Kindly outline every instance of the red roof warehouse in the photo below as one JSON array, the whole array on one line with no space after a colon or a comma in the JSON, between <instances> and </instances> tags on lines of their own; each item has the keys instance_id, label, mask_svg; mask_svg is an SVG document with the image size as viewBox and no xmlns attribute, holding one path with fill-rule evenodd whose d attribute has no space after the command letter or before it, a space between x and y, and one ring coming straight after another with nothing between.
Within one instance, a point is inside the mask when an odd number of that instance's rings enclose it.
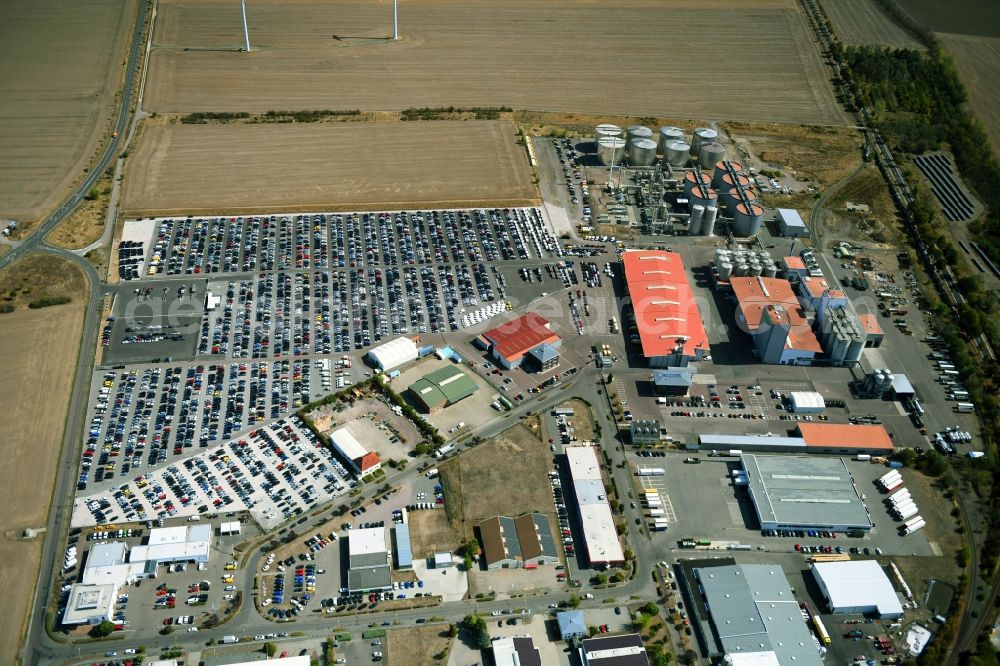
<instances>
[{"instance_id":1,"label":"red roof warehouse","mask_svg":"<svg viewBox=\"0 0 1000 666\"><path fill-rule=\"evenodd\" d=\"M550 322L536 313L530 312L516 319L504 323L483 333L481 337L482 342L496 360L508 369L519 365L523 359L524 355L542 345L546 344L557 348L561 342L560 337L550 329Z\"/></svg>"},{"instance_id":2,"label":"red roof warehouse","mask_svg":"<svg viewBox=\"0 0 1000 666\"><path fill-rule=\"evenodd\" d=\"M709 353L708 339L694 295L680 256L676 253L661 251L625 251L622 259L643 353L651 367L682 366Z\"/></svg>"}]
</instances>

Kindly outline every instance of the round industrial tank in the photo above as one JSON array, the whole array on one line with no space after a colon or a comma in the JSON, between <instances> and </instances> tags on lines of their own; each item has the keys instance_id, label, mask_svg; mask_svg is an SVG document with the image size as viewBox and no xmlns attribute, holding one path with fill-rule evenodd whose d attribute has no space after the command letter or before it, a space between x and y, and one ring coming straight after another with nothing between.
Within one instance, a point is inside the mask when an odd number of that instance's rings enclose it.
<instances>
[{"instance_id":1,"label":"round industrial tank","mask_svg":"<svg viewBox=\"0 0 1000 666\"><path fill-rule=\"evenodd\" d=\"M730 252L724 248L717 248L714 252L714 261L716 265L717 265L723 261L728 260L730 256Z\"/></svg>"},{"instance_id":2,"label":"round industrial tank","mask_svg":"<svg viewBox=\"0 0 1000 666\"><path fill-rule=\"evenodd\" d=\"M744 277L748 275L749 271L748 264L744 263L738 263L734 267L733 275L737 277Z\"/></svg>"},{"instance_id":3,"label":"round industrial tank","mask_svg":"<svg viewBox=\"0 0 1000 666\"><path fill-rule=\"evenodd\" d=\"M725 161L720 161L715 164L713 172L713 185L721 189L725 189L724 185L730 181L723 181L723 176L729 174ZM741 164L734 162L730 162L733 171L739 175L744 170Z\"/></svg>"},{"instance_id":4,"label":"round industrial tank","mask_svg":"<svg viewBox=\"0 0 1000 666\"><path fill-rule=\"evenodd\" d=\"M666 157L666 147L671 143L678 141L683 141L685 137L683 130L677 127L671 126L664 126L659 128L658 142L657 151Z\"/></svg>"},{"instance_id":5,"label":"round industrial tank","mask_svg":"<svg viewBox=\"0 0 1000 666\"><path fill-rule=\"evenodd\" d=\"M691 145L692 154L696 156L700 153L701 146L707 143L714 142L718 139L718 132L710 128L696 128L693 133Z\"/></svg>"},{"instance_id":6,"label":"round industrial tank","mask_svg":"<svg viewBox=\"0 0 1000 666\"><path fill-rule=\"evenodd\" d=\"M740 203L735 208L733 217L734 235L741 237L750 237L757 234L761 225L763 218L763 208L755 204L750 204L749 208L745 203Z\"/></svg>"},{"instance_id":7,"label":"round industrial tank","mask_svg":"<svg viewBox=\"0 0 1000 666\"><path fill-rule=\"evenodd\" d=\"M726 261L717 264L717 269L720 279L728 280L732 276L733 272L733 266L730 262Z\"/></svg>"},{"instance_id":8,"label":"round industrial tank","mask_svg":"<svg viewBox=\"0 0 1000 666\"><path fill-rule=\"evenodd\" d=\"M666 143L664 154L664 158L671 167L684 167L688 163L691 147L689 143L682 141L675 141Z\"/></svg>"},{"instance_id":9,"label":"round industrial tank","mask_svg":"<svg viewBox=\"0 0 1000 666\"><path fill-rule=\"evenodd\" d=\"M701 231L704 236L713 236L718 213L718 206L707 206L703 220L702 229Z\"/></svg>"},{"instance_id":10,"label":"round industrial tank","mask_svg":"<svg viewBox=\"0 0 1000 666\"><path fill-rule=\"evenodd\" d=\"M626 128L626 139L630 143L636 139L653 139L653 131L648 127L641 125L633 125Z\"/></svg>"},{"instance_id":11,"label":"round industrial tank","mask_svg":"<svg viewBox=\"0 0 1000 666\"><path fill-rule=\"evenodd\" d=\"M649 166L653 165L656 159L656 142L650 139L641 138L632 140L629 149L629 159L631 165L638 166Z\"/></svg>"},{"instance_id":12,"label":"round industrial tank","mask_svg":"<svg viewBox=\"0 0 1000 666\"><path fill-rule=\"evenodd\" d=\"M749 276L753 277L757 277L761 276L762 272L762 265L758 262L754 261L749 263Z\"/></svg>"},{"instance_id":13,"label":"round industrial tank","mask_svg":"<svg viewBox=\"0 0 1000 666\"><path fill-rule=\"evenodd\" d=\"M595 142L599 147L601 139L608 138L621 138L623 135L623 131L621 127L613 124L605 124L598 124L596 128Z\"/></svg>"},{"instance_id":14,"label":"round industrial tank","mask_svg":"<svg viewBox=\"0 0 1000 666\"><path fill-rule=\"evenodd\" d=\"M714 142L705 142L699 148L699 153L698 162L702 169L712 169L714 165L725 157L725 147L721 144Z\"/></svg>"},{"instance_id":15,"label":"round industrial tank","mask_svg":"<svg viewBox=\"0 0 1000 666\"><path fill-rule=\"evenodd\" d=\"M700 181L699 180L699 175L692 171L686 173L683 180L683 186L685 197L690 198L692 192L696 187L699 182L701 182L706 188L710 187L710 178L705 174L700 174Z\"/></svg>"},{"instance_id":16,"label":"round industrial tank","mask_svg":"<svg viewBox=\"0 0 1000 666\"><path fill-rule=\"evenodd\" d=\"M700 232L703 216L705 211L705 207L701 205L693 205L690 209L690 214L687 232L688 236L698 235Z\"/></svg>"},{"instance_id":17,"label":"round industrial tank","mask_svg":"<svg viewBox=\"0 0 1000 666\"><path fill-rule=\"evenodd\" d=\"M763 274L765 277L772 278L776 277L777 273L777 268L774 263L770 263L763 266Z\"/></svg>"},{"instance_id":18,"label":"round industrial tank","mask_svg":"<svg viewBox=\"0 0 1000 666\"><path fill-rule=\"evenodd\" d=\"M727 214L731 217L735 216L735 207L743 201L740 197L739 189L735 188L731 188L725 193L724 202L726 206ZM752 190L744 190L744 193L748 201L753 204L757 203L757 196Z\"/></svg>"},{"instance_id":19,"label":"round industrial tank","mask_svg":"<svg viewBox=\"0 0 1000 666\"><path fill-rule=\"evenodd\" d=\"M745 188L749 188L751 184L750 180L744 176L739 175L735 178L728 173L724 173L717 178L713 178L713 184L718 186L720 188L726 190L739 186Z\"/></svg>"},{"instance_id":20,"label":"round industrial tank","mask_svg":"<svg viewBox=\"0 0 1000 666\"><path fill-rule=\"evenodd\" d=\"M620 163L624 155L625 143L624 139L613 137L604 137L598 143L598 154L602 163L606 166Z\"/></svg>"},{"instance_id":21,"label":"round industrial tank","mask_svg":"<svg viewBox=\"0 0 1000 666\"><path fill-rule=\"evenodd\" d=\"M714 189L708 188L701 190L697 188L693 188L690 194L688 195L689 205L701 205L707 208L711 206L718 206L718 196Z\"/></svg>"}]
</instances>

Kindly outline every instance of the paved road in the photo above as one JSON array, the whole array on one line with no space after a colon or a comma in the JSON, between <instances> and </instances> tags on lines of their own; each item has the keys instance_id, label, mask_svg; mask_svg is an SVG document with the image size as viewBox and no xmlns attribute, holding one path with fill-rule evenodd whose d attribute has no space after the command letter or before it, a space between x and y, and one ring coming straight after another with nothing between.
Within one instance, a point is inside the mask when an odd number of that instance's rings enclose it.
<instances>
[{"instance_id":1,"label":"paved road","mask_svg":"<svg viewBox=\"0 0 1000 666\"><path fill-rule=\"evenodd\" d=\"M74 262L86 273L89 291L77 365L57 471L52 502L34 595L34 607L30 610L28 632L20 654L21 663L40 663L43 655L52 656L55 644L45 632L45 612L51 595L59 549L68 526L75 483L77 445L80 441L95 353L103 289L101 277L88 261L70 251L48 245L43 238L79 205L85 195L101 176L122 146L129 114L138 63L143 51L143 31L150 0L143 0L138 9L120 104L114 127L117 134L108 145L100 159L77 189L25 239L0 258L0 269L30 252L37 251L54 254Z\"/></svg>"}]
</instances>

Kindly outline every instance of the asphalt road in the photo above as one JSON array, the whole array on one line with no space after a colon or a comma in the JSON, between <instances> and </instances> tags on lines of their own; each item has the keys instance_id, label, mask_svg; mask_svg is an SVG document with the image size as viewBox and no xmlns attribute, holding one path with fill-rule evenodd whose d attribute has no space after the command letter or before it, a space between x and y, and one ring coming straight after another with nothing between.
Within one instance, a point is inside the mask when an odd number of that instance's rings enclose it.
<instances>
[{"instance_id":1,"label":"asphalt road","mask_svg":"<svg viewBox=\"0 0 1000 666\"><path fill-rule=\"evenodd\" d=\"M54 254L74 262L86 273L89 290L76 370L47 527L26 638L20 653L21 663L41 663L44 655L55 656L54 648L68 649L52 641L45 631L45 613L51 595L59 549L68 527L75 484L77 445L80 441L96 347L101 301L104 292L100 276L90 262L70 251L48 245L44 240L46 235L78 206L121 148L129 115L138 63L143 51L143 31L150 0L140 3L135 23L120 105L115 123L116 137L112 138L98 162L77 189L25 239L0 258L0 269L30 252L39 251Z\"/></svg>"}]
</instances>

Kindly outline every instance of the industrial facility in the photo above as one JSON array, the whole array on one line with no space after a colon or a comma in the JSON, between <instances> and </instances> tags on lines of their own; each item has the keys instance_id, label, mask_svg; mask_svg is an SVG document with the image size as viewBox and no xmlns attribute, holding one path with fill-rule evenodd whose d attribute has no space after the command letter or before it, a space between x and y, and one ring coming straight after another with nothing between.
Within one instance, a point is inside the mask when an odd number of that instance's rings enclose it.
<instances>
[{"instance_id":1,"label":"industrial facility","mask_svg":"<svg viewBox=\"0 0 1000 666\"><path fill-rule=\"evenodd\" d=\"M892 583L877 560L855 560L839 562L817 562L813 564L811 572L832 614L862 614L869 617L894 620L903 616L903 609Z\"/></svg>"},{"instance_id":2,"label":"industrial facility","mask_svg":"<svg viewBox=\"0 0 1000 666\"><path fill-rule=\"evenodd\" d=\"M391 589L391 582L390 560L385 527L352 529L348 537L348 587L351 593L363 593L383 591Z\"/></svg>"},{"instance_id":3,"label":"industrial facility","mask_svg":"<svg viewBox=\"0 0 1000 666\"><path fill-rule=\"evenodd\" d=\"M653 370L652 375L653 393L658 396L685 396L693 385L694 368L684 368L674 368L659 370Z\"/></svg>"},{"instance_id":4,"label":"industrial facility","mask_svg":"<svg viewBox=\"0 0 1000 666\"><path fill-rule=\"evenodd\" d=\"M638 634L623 634L619 635L590 638L581 641L579 650L580 662L585 666L649 666L649 660L641 638Z\"/></svg>"},{"instance_id":5,"label":"industrial facility","mask_svg":"<svg viewBox=\"0 0 1000 666\"><path fill-rule=\"evenodd\" d=\"M532 637L529 635L494 638L491 645L495 666L541 666L541 659L538 649L534 645Z\"/></svg>"},{"instance_id":6,"label":"industrial facility","mask_svg":"<svg viewBox=\"0 0 1000 666\"><path fill-rule=\"evenodd\" d=\"M478 526L482 549L482 555L488 569L521 568L531 569L541 565L558 563L558 553L548 518L545 514L534 512L512 518L505 516L497 516L481 521Z\"/></svg>"},{"instance_id":7,"label":"industrial facility","mask_svg":"<svg viewBox=\"0 0 1000 666\"><path fill-rule=\"evenodd\" d=\"M823 661L806 624L789 583L780 566L771 564L708 566L693 569L700 591L697 607L704 608L708 615L714 647L709 649L733 666L779 666L789 664L804 666L822 666Z\"/></svg>"},{"instance_id":8,"label":"industrial facility","mask_svg":"<svg viewBox=\"0 0 1000 666\"><path fill-rule=\"evenodd\" d=\"M737 324L752 337L757 355L762 363L786 365L810 364L823 350L789 282L779 278L759 277L730 277L729 282L737 300Z\"/></svg>"},{"instance_id":9,"label":"industrial facility","mask_svg":"<svg viewBox=\"0 0 1000 666\"><path fill-rule=\"evenodd\" d=\"M838 532L859 531L868 532L874 525L843 459L800 456L758 455L743 453L740 459L747 478L747 490L754 505L761 529L818 529Z\"/></svg>"},{"instance_id":10,"label":"industrial facility","mask_svg":"<svg viewBox=\"0 0 1000 666\"><path fill-rule=\"evenodd\" d=\"M381 467L381 462L377 453L368 451L354 436L346 425L329 434L330 443L336 453L355 474L362 475L373 472Z\"/></svg>"},{"instance_id":11,"label":"industrial facility","mask_svg":"<svg viewBox=\"0 0 1000 666\"><path fill-rule=\"evenodd\" d=\"M574 488L574 492L580 517L582 532L590 565L596 567L620 565L624 563L624 556L604 484L598 459L597 449L592 446L566 446L564 450L567 463Z\"/></svg>"},{"instance_id":12,"label":"industrial facility","mask_svg":"<svg viewBox=\"0 0 1000 666\"><path fill-rule=\"evenodd\" d=\"M781 236L786 237L809 237L809 230L797 210L779 208L776 212L776 218Z\"/></svg>"},{"instance_id":13,"label":"industrial facility","mask_svg":"<svg viewBox=\"0 0 1000 666\"><path fill-rule=\"evenodd\" d=\"M484 332L476 341L478 345L489 352L491 356L505 368L509 369L520 366L525 356L530 352L544 345L555 349L561 345L561 338L552 331L550 322L534 312L533 311Z\"/></svg>"},{"instance_id":14,"label":"industrial facility","mask_svg":"<svg viewBox=\"0 0 1000 666\"><path fill-rule=\"evenodd\" d=\"M373 348L365 355L373 367L385 373L418 358L418 349L415 342L411 339L406 337L400 337Z\"/></svg>"},{"instance_id":15,"label":"industrial facility","mask_svg":"<svg viewBox=\"0 0 1000 666\"><path fill-rule=\"evenodd\" d=\"M473 379L456 366L445 366L427 374L409 386L408 391L421 409L427 413L434 413L445 407L450 406L471 395L477 391L479 387Z\"/></svg>"},{"instance_id":16,"label":"industrial facility","mask_svg":"<svg viewBox=\"0 0 1000 666\"><path fill-rule=\"evenodd\" d=\"M622 258L630 298L635 330L631 340L641 345L643 355L652 368L660 368L686 366L689 362L701 360L710 351L706 332L680 255L671 252L655 251L625 251Z\"/></svg>"},{"instance_id":17,"label":"industrial facility","mask_svg":"<svg viewBox=\"0 0 1000 666\"><path fill-rule=\"evenodd\" d=\"M794 430L795 436L757 435L724 435L704 433L699 435L699 449L710 451L735 451L768 452L790 454L823 454L846 455L868 454L873 455L890 455L895 448L884 426L867 424L844 424L799 422Z\"/></svg>"}]
</instances>

